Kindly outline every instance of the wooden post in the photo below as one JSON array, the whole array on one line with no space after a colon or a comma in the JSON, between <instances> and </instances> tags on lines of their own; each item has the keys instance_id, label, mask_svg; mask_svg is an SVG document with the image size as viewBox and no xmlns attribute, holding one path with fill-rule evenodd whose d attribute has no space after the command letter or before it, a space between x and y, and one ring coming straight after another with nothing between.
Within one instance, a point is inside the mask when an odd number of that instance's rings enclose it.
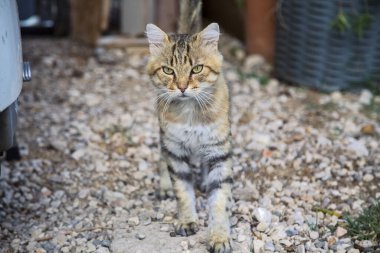
<instances>
[{"instance_id":1,"label":"wooden post","mask_svg":"<svg viewBox=\"0 0 380 253\"><path fill-rule=\"evenodd\" d=\"M98 39L102 31L107 27L108 17L109 0L71 0L71 31L73 39L80 41L91 46L95 46Z\"/></svg>"},{"instance_id":2,"label":"wooden post","mask_svg":"<svg viewBox=\"0 0 380 253\"><path fill-rule=\"evenodd\" d=\"M179 11L178 0L156 0L157 4L156 5L156 12L157 10L156 19L157 25L163 30L166 32L176 32L177 30L177 24L179 16Z\"/></svg>"},{"instance_id":3,"label":"wooden post","mask_svg":"<svg viewBox=\"0 0 380 253\"><path fill-rule=\"evenodd\" d=\"M275 39L275 16L276 0L246 0L245 28L246 32L246 44L247 50L249 54L259 54L263 56L269 63L272 63L274 59Z\"/></svg>"}]
</instances>

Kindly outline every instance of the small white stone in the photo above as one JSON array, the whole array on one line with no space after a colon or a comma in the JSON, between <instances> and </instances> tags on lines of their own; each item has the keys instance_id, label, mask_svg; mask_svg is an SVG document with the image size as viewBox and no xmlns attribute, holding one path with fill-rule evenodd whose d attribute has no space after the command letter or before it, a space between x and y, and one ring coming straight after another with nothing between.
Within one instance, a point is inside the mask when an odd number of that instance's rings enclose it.
<instances>
[{"instance_id":1,"label":"small white stone","mask_svg":"<svg viewBox=\"0 0 380 253\"><path fill-rule=\"evenodd\" d=\"M132 217L128 219L128 224L134 226L140 225L139 224L140 222L138 217L136 216L134 217Z\"/></svg>"},{"instance_id":2,"label":"small white stone","mask_svg":"<svg viewBox=\"0 0 380 253\"><path fill-rule=\"evenodd\" d=\"M163 225L162 227L161 225L160 231L163 232L168 232L169 231L169 227L167 225Z\"/></svg>"},{"instance_id":3,"label":"small white stone","mask_svg":"<svg viewBox=\"0 0 380 253\"><path fill-rule=\"evenodd\" d=\"M65 253L70 253L70 248L66 246L64 248L63 246L60 250L60 252Z\"/></svg>"},{"instance_id":4,"label":"small white stone","mask_svg":"<svg viewBox=\"0 0 380 253\"><path fill-rule=\"evenodd\" d=\"M373 246L372 242L369 240L362 240L364 241L360 241L358 244L362 247L365 248L369 248Z\"/></svg>"},{"instance_id":5,"label":"small white stone","mask_svg":"<svg viewBox=\"0 0 380 253\"><path fill-rule=\"evenodd\" d=\"M359 98L359 103L363 104L364 105L370 105L371 103L372 97L373 99L373 94L368 90L362 90L361 94Z\"/></svg>"},{"instance_id":6,"label":"small white stone","mask_svg":"<svg viewBox=\"0 0 380 253\"><path fill-rule=\"evenodd\" d=\"M272 186L278 191L282 191L283 187L282 181L281 183L279 180L276 180L272 182Z\"/></svg>"},{"instance_id":7,"label":"small white stone","mask_svg":"<svg viewBox=\"0 0 380 253\"><path fill-rule=\"evenodd\" d=\"M145 239L146 235L141 233L137 233L136 236L137 239L141 240Z\"/></svg>"},{"instance_id":8,"label":"small white stone","mask_svg":"<svg viewBox=\"0 0 380 253\"><path fill-rule=\"evenodd\" d=\"M266 242L264 247L266 251L274 252L275 251L275 247L273 243L271 242Z\"/></svg>"},{"instance_id":9,"label":"small white stone","mask_svg":"<svg viewBox=\"0 0 380 253\"><path fill-rule=\"evenodd\" d=\"M160 221L161 220L163 219L165 215L162 213L158 212L156 215L156 219Z\"/></svg>"},{"instance_id":10,"label":"small white stone","mask_svg":"<svg viewBox=\"0 0 380 253\"><path fill-rule=\"evenodd\" d=\"M319 233L316 231L310 231L309 235L312 240L315 240L319 238Z\"/></svg>"},{"instance_id":11,"label":"small white stone","mask_svg":"<svg viewBox=\"0 0 380 253\"><path fill-rule=\"evenodd\" d=\"M348 150L352 152L358 156L358 157L367 156L369 155L369 152L365 145L360 141L357 140L353 138L349 138L349 143L347 147L347 151Z\"/></svg>"},{"instance_id":12,"label":"small white stone","mask_svg":"<svg viewBox=\"0 0 380 253\"><path fill-rule=\"evenodd\" d=\"M299 245L298 245L296 249L296 253L305 253L305 246L301 244Z\"/></svg>"},{"instance_id":13,"label":"small white stone","mask_svg":"<svg viewBox=\"0 0 380 253\"><path fill-rule=\"evenodd\" d=\"M182 250L186 251L187 249L188 251L189 246L188 248L189 244L188 246L188 241L184 240L185 241L181 241L180 243Z\"/></svg>"},{"instance_id":14,"label":"small white stone","mask_svg":"<svg viewBox=\"0 0 380 253\"><path fill-rule=\"evenodd\" d=\"M296 223L302 226L304 222L304 218L302 214L302 212L298 211L296 211L293 215L293 216L295 223Z\"/></svg>"},{"instance_id":15,"label":"small white stone","mask_svg":"<svg viewBox=\"0 0 380 253\"><path fill-rule=\"evenodd\" d=\"M99 248L94 252L97 253L110 253L109 249L105 247L101 247Z\"/></svg>"},{"instance_id":16,"label":"small white stone","mask_svg":"<svg viewBox=\"0 0 380 253\"><path fill-rule=\"evenodd\" d=\"M261 222L256 226L258 227L256 227L258 231L263 232L270 226L268 225L270 224Z\"/></svg>"},{"instance_id":17,"label":"small white stone","mask_svg":"<svg viewBox=\"0 0 380 253\"><path fill-rule=\"evenodd\" d=\"M81 190L80 190L78 194L78 198L83 199L87 197L89 192L89 190L87 189L83 189Z\"/></svg>"},{"instance_id":18,"label":"small white stone","mask_svg":"<svg viewBox=\"0 0 380 253\"><path fill-rule=\"evenodd\" d=\"M246 240L246 236L243 234L239 234L237 238L237 241L240 243Z\"/></svg>"},{"instance_id":19,"label":"small white stone","mask_svg":"<svg viewBox=\"0 0 380 253\"><path fill-rule=\"evenodd\" d=\"M254 252L257 253L264 253L265 251L264 246L264 242L261 240L254 240L253 243Z\"/></svg>"},{"instance_id":20,"label":"small white stone","mask_svg":"<svg viewBox=\"0 0 380 253\"><path fill-rule=\"evenodd\" d=\"M334 92L331 94L332 101L333 100L335 102L339 102L342 98L342 93L338 91Z\"/></svg>"},{"instance_id":21,"label":"small white stone","mask_svg":"<svg viewBox=\"0 0 380 253\"><path fill-rule=\"evenodd\" d=\"M374 178L375 177L371 174L365 174L363 177L363 181L368 182L372 181Z\"/></svg>"},{"instance_id":22,"label":"small white stone","mask_svg":"<svg viewBox=\"0 0 380 253\"><path fill-rule=\"evenodd\" d=\"M138 166L139 171L145 171L148 167L148 163L144 160L140 160Z\"/></svg>"},{"instance_id":23,"label":"small white stone","mask_svg":"<svg viewBox=\"0 0 380 253\"><path fill-rule=\"evenodd\" d=\"M267 209L260 207L256 209L255 208L254 215L259 222L261 222L269 224L271 223L272 216L271 211L270 213Z\"/></svg>"},{"instance_id":24,"label":"small white stone","mask_svg":"<svg viewBox=\"0 0 380 253\"><path fill-rule=\"evenodd\" d=\"M338 237L338 238L343 236L347 234L347 230L345 228L338 226L335 232L335 236Z\"/></svg>"},{"instance_id":25,"label":"small white stone","mask_svg":"<svg viewBox=\"0 0 380 253\"><path fill-rule=\"evenodd\" d=\"M275 242L287 237L287 235L285 231L285 228L281 225L273 225L274 229L271 233L270 236L274 242Z\"/></svg>"},{"instance_id":26,"label":"small white stone","mask_svg":"<svg viewBox=\"0 0 380 253\"><path fill-rule=\"evenodd\" d=\"M87 244L86 252L91 253L89 252L94 252L96 249L96 247L93 243L89 242Z\"/></svg>"}]
</instances>

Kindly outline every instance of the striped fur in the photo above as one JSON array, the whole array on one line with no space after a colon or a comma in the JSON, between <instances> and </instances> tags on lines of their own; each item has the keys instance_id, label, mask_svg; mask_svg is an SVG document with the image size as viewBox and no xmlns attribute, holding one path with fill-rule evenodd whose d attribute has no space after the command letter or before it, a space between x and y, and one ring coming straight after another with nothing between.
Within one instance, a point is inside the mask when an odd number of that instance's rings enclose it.
<instances>
[{"instance_id":1,"label":"striped fur","mask_svg":"<svg viewBox=\"0 0 380 253\"><path fill-rule=\"evenodd\" d=\"M208 194L209 216L209 240L210 252L231 253L229 216L231 201L231 187L233 179L232 171L230 129L229 113L230 109L228 88L222 74L222 57L217 48L217 44L219 37L219 29L217 24L211 24L202 31L194 35L168 35L152 24L147 26L147 35L150 42L151 56L146 70L149 74L157 91L157 107L160 129L162 158L160 162L160 171L161 177L160 192L163 197L173 188L178 203L178 223L176 227L177 234L187 236L196 233L198 229L194 189L195 171L200 169L202 173L202 185ZM201 71L195 73L194 68Z\"/></svg>"},{"instance_id":2,"label":"striped fur","mask_svg":"<svg viewBox=\"0 0 380 253\"><path fill-rule=\"evenodd\" d=\"M201 17L202 1L200 0L180 0L180 17L178 29L178 33L181 34L193 34L200 31L201 25Z\"/></svg>"}]
</instances>

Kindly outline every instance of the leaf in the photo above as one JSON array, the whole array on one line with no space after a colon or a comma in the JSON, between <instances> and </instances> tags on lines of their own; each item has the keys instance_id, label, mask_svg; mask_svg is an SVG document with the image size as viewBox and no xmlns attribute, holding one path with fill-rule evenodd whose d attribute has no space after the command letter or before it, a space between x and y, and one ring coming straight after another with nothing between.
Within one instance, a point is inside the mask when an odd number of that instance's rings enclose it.
<instances>
[{"instance_id":1,"label":"leaf","mask_svg":"<svg viewBox=\"0 0 380 253\"><path fill-rule=\"evenodd\" d=\"M365 14L361 14L355 17L353 24L353 28L356 34L359 38L360 39L362 39L363 35L365 29L367 29L371 26L372 20L372 16L368 13L363 13Z\"/></svg>"},{"instance_id":2,"label":"leaf","mask_svg":"<svg viewBox=\"0 0 380 253\"><path fill-rule=\"evenodd\" d=\"M342 33L346 32L351 26L349 21L346 15L343 11L340 10L337 15L334 19L331 24L332 28L339 30Z\"/></svg>"}]
</instances>

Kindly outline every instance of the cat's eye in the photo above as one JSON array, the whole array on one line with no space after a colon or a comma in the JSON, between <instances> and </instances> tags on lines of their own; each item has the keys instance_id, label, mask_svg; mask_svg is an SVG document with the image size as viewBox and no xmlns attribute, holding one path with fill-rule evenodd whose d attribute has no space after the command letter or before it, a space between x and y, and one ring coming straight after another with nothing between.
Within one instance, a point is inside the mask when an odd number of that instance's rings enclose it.
<instances>
[{"instance_id":1,"label":"cat's eye","mask_svg":"<svg viewBox=\"0 0 380 253\"><path fill-rule=\"evenodd\" d=\"M168 67L164 67L166 66L162 67L162 69L165 74L172 75L174 74L174 70Z\"/></svg>"},{"instance_id":2,"label":"cat's eye","mask_svg":"<svg viewBox=\"0 0 380 253\"><path fill-rule=\"evenodd\" d=\"M191 71L193 74L197 74L201 72L203 69L203 65L198 65L194 67L193 67Z\"/></svg>"}]
</instances>

